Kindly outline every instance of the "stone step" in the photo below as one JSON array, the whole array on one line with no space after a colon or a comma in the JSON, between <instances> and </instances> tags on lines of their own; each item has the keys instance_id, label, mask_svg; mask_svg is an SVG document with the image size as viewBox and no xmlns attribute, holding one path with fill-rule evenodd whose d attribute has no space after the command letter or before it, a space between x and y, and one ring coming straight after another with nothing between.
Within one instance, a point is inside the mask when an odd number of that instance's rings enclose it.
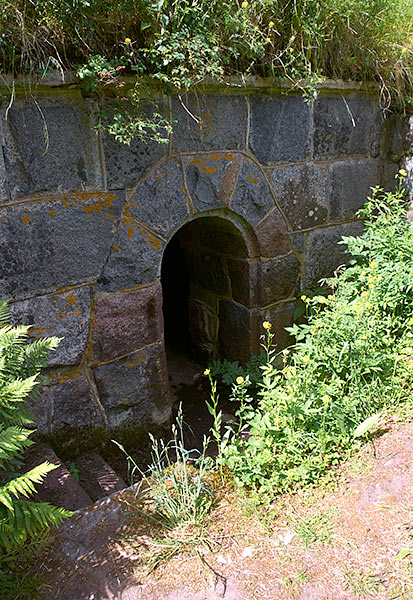
<instances>
[{"instance_id":1,"label":"stone step","mask_svg":"<svg viewBox=\"0 0 413 600\"><path fill-rule=\"evenodd\" d=\"M72 469L79 478L80 484L91 498L95 501L127 487L126 483L117 474L107 462L96 452L92 452L78 457L71 463Z\"/></svg>"},{"instance_id":2,"label":"stone step","mask_svg":"<svg viewBox=\"0 0 413 600\"><path fill-rule=\"evenodd\" d=\"M42 485L36 486L38 491L31 499L41 502L49 502L54 505L58 506L74 511L92 504L92 499L82 487L66 466L58 457L51 447L43 443L36 443L27 450L24 456L25 472L46 461L58 466L53 471L49 472Z\"/></svg>"}]
</instances>

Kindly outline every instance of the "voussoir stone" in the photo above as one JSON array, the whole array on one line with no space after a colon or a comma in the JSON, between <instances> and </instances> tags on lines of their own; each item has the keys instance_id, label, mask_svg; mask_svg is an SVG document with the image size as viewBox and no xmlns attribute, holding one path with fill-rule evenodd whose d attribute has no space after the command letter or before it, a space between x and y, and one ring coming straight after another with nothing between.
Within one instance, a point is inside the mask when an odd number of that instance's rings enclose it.
<instances>
[{"instance_id":1,"label":"voussoir stone","mask_svg":"<svg viewBox=\"0 0 413 600\"><path fill-rule=\"evenodd\" d=\"M258 240L260 251L260 255L263 257L272 257L287 254L292 250L292 247L290 238L285 221L282 216L278 208L274 208L272 212L267 215L259 224L255 226L254 230Z\"/></svg>"},{"instance_id":2,"label":"voussoir stone","mask_svg":"<svg viewBox=\"0 0 413 600\"><path fill-rule=\"evenodd\" d=\"M162 294L160 282L156 282L152 285L138 289L115 292L98 296L95 301L92 337L92 344L94 360L99 362L111 360L117 357L131 353L147 345L159 341L163 331Z\"/></svg>"},{"instance_id":3,"label":"voussoir stone","mask_svg":"<svg viewBox=\"0 0 413 600\"><path fill-rule=\"evenodd\" d=\"M329 197L329 175L327 166L307 164L276 168L271 172L271 185L278 203L289 223L292 230L301 230L326 223L328 215Z\"/></svg>"},{"instance_id":4,"label":"voussoir stone","mask_svg":"<svg viewBox=\"0 0 413 600\"><path fill-rule=\"evenodd\" d=\"M56 336L62 338L56 350L50 352L48 362L50 366L62 365L74 365L80 362L87 344L89 329L92 294L91 286L85 286L42 296L38 296L24 301L12 303L10 307L13 323L21 325L33 325L29 331L30 338L34 340L45 337Z\"/></svg>"},{"instance_id":5,"label":"voussoir stone","mask_svg":"<svg viewBox=\"0 0 413 600\"><path fill-rule=\"evenodd\" d=\"M165 354L163 342L147 347L125 358L99 366L93 371L101 403L104 407L110 428L115 430L127 428L132 430L136 427L147 427L152 424L163 425L169 420L171 412Z\"/></svg>"},{"instance_id":6,"label":"voussoir stone","mask_svg":"<svg viewBox=\"0 0 413 600\"><path fill-rule=\"evenodd\" d=\"M141 139L134 137L129 144L117 141L114 136L105 131L102 137L108 188L113 189L129 187L136 184L149 168L153 166L168 153L168 144L145 138ZM140 107L143 117L152 118L154 113L160 114L165 120L169 122L169 112L168 103L164 100L151 104L145 104ZM106 100L104 108L108 116L109 124L113 118L115 108L112 100ZM169 135L166 128L159 128L157 132L161 138L168 140Z\"/></svg>"},{"instance_id":7,"label":"voussoir stone","mask_svg":"<svg viewBox=\"0 0 413 600\"><path fill-rule=\"evenodd\" d=\"M334 270L348 261L349 256L346 252L346 247L338 243L343 236L356 236L361 233L363 226L361 222L356 221L354 222L332 226L312 231L306 233L305 250L305 270L302 285L302 290L316 286L321 278L329 277L333 275Z\"/></svg>"},{"instance_id":8,"label":"voussoir stone","mask_svg":"<svg viewBox=\"0 0 413 600\"><path fill-rule=\"evenodd\" d=\"M116 223L121 207L121 194L96 191L94 192L75 192L7 206L0 209L0 298L20 298L39 291L53 289L96 279L101 271L112 243Z\"/></svg>"},{"instance_id":9,"label":"voussoir stone","mask_svg":"<svg viewBox=\"0 0 413 600\"><path fill-rule=\"evenodd\" d=\"M187 187L196 212L222 207L230 197L233 190L234 182L234 178L230 175L236 174L239 168L239 156L228 152L217 152L215 153L186 156L182 158L184 166Z\"/></svg>"},{"instance_id":10,"label":"voussoir stone","mask_svg":"<svg viewBox=\"0 0 413 600\"><path fill-rule=\"evenodd\" d=\"M371 98L353 94L344 96L321 96L314 102L314 158L318 159L356 155L369 155L370 145L377 146L377 137L380 133L382 127L380 119L377 119L377 103Z\"/></svg>"},{"instance_id":11,"label":"voussoir stone","mask_svg":"<svg viewBox=\"0 0 413 600\"><path fill-rule=\"evenodd\" d=\"M248 117L247 104L245 96L239 95L206 95L189 93L181 97L172 96L172 106L173 130L172 147L174 152L191 152L217 150L215 149L228 150L245 149Z\"/></svg>"},{"instance_id":12,"label":"voussoir stone","mask_svg":"<svg viewBox=\"0 0 413 600\"><path fill-rule=\"evenodd\" d=\"M59 193L76 189L92 189L102 187L102 178L98 147L97 135L93 128L96 109L93 101L76 98L39 98L29 100L15 100L7 116L7 120L3 119L3 125L5 152L5 162L10 195L12 199L43 192Z\"/></svg>"},{"instance_id":13,"label":"voussoir stone","mask_svg":"<svg viewBox=\"0 0 413 600\"><path fill-rule=\"evenodd\" d=\"M274 207L274 201L267 182L258 166L250 160L244 160L230 206L231 210L240 215L252 226L254 226L265 217L270 210Z\"/></svg>"},{"instance_id":14,"label":"voussoir stone","mask_svg":"<svg viewBox=\"0 0 413 600\"><path fill-rule=\"evenodd\" d=\"M261 164L266 165L283 162L299 162L308 159L310 154L311 126L311 115L310 108L301 97L290 96L280 97L263 96L265 97L251 97L250 101L251 107L250 130L249 142L251 149Z\"/></svg>"}]
</instances>

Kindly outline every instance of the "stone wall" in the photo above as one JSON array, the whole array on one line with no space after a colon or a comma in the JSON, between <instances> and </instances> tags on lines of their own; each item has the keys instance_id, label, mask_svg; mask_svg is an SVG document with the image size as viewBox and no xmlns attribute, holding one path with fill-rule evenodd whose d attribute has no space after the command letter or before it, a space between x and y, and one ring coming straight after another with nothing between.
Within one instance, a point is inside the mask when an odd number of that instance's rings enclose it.
<instances>
[{"instance_id":1,"label":"stone wall","mask_svg":"<svg viewBox=\"0 0 413 600\"><path fill-rule=\"evenodd\" d=\"M191 273L190 323L193 336L204 340L204 346L232 357L244 359L258 347L261 320L271 320L281 345L286 342L284 329L291 321L296 293L312 286L346 260L338 241L342 235L358 234L361 227L354 217L373 185L393 186L403 148L407 124L395 115L384 121L374 95L347 87L324 89L311 107L296 95L281 95L265 84L229 92L218 87L180 99L174 96L160 101L160 107L174 125L169 144L132 142L128 147L93 129L98 107L94 100L83 99L78 88L41 89L36 98L16 97L11 108L3 107L1 116L0 195L0 299L10 299L15 322L34 324L31 336L59 335L63 339L57 351L50 356L49 380L34 408L40 434L71 450L96 443L113 435L123 439L169 421L170 404L163 334L161 267L163 251L169 240L186 224L195 222L197 241L184 240Z\"/></svg>"}]
</instances>

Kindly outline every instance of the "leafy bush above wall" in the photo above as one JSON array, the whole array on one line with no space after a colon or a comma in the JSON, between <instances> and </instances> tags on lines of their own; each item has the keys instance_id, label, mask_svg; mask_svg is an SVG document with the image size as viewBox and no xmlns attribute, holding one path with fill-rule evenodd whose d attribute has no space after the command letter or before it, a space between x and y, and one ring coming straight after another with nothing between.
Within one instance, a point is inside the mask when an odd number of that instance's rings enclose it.
<instances>
[{"instance_id":1,"label":"leafy bush above wall","mask_svg":"<svg viewBox=\"0 0 413 600\"><path fill-rule=\"evenodd\" d=\"M155 83L163 89L184 91L208 77L224 80L231 75L257 75L278 77L302 91L307 99L315 96L317 83L327 78L376 82L380 85L382 106L387 107L394 101L402 108L412 102L413 14L413 0L239 0L235 3L222 0L162 0L155 3L145 0L63 0L2 0L0 7L1 30L0 51L3 72L37 74L41 77L49 71L76 68L89 93L101 91L108 85L118 86L121 97L128 98L119 114L126 113L121 123L112 122L112 132L121 140L130 142L131 134L144 136L146 126L158 122L149 116L145 120L139 110L140 99L147 93L146 85ZM135 84L127 92L122 79L127 73L136 75Z\"/></svg>"}]
</instances>

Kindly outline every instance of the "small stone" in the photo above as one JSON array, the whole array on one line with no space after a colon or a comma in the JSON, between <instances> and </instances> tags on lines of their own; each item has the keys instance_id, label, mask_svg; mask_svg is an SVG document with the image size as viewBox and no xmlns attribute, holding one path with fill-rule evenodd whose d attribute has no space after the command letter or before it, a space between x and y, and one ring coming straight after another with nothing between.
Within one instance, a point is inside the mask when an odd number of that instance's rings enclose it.
<instances>
[{"instance_id":1,"label":"small stone","mask_svg":"<svg viewBox=\"0 0 413 600\"><path fill-rule=\"evenodd\" d=\"M243 550L242 555L243 558L247 558L252 557L255 551L256 550L252 547L247 547Z\"/></svg>"}]
</instances>

